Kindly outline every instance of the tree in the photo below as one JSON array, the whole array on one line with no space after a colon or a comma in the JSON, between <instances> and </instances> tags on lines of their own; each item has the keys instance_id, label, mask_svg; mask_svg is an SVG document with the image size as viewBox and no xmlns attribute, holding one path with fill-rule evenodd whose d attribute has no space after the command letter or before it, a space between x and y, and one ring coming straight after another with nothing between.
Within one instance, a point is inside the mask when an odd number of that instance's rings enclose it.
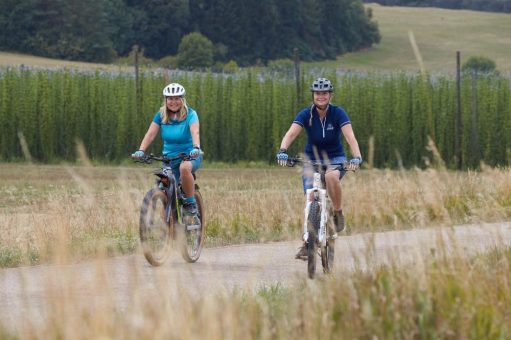
<instances>
[{"instance_id":1,"label":"tree","mask_svg":"<svg viewBox=\"0 0 511 340\"><path fill-rule=\"evenodd\" d=\"M187 32L187 28L189 24L190 14L188 0L143 0L141 1L132 1L127 3L133 3L131 9L134 15L134 21L135 43L143 47L147 56L154 59L159 59L167 55L176 54L180 40Z\"/></svg>"},{"instance_id":2,"label":"tree","mask_svg":"<svg viewBox=\"0 0 511 340\"><path fill-rule=\"evenodd\" d=\"M214 47L211 41L203 35L198 32L194 32L184 36L178 48L178 66L186 68L195 68L210 67L213 63L213 59Z\"/></svg>"}]
</instances>

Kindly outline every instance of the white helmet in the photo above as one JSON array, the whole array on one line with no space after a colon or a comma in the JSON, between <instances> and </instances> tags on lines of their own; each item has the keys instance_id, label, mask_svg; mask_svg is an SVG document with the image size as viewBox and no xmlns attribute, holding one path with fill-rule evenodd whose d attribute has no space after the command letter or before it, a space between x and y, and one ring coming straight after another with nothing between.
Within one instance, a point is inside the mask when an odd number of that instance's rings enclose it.
<instances>
[{"instance_id":1,"label":"white helmet","mask_svg":"<svg viewBox=\"0 0 511 340\"><path fill-rule=\"evenodd\" d=\"M312 83L311 88L310 87L311 92L323 91L328 92L333 92L333 86L331 82L328 79L324 78L318 78Z\"/></svg>"},{"instance_id":2,"label":"white helmet","mask_svg":"<svg viewBox=\"0 0 511 340\"><path fill-rule=\"evenodd\" d=\"M163 89L163 94L165 97L176 96L185 96L186 90L185 92L185 88L181 85L177 83L172 83L168 85Z\"/></svg>"}]
</instances>

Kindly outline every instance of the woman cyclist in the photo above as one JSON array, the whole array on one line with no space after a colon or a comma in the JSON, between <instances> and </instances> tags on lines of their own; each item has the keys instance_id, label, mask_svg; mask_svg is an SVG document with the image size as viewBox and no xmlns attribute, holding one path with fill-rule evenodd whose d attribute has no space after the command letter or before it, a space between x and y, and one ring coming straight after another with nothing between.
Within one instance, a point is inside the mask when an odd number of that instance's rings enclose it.
<instances>
[{"instance_id":1,"label":"woman cyclist","mask_svg":"<svg viewBox=\"0 0 511 340\"><path fill-rule=\"evenodd\" d=\"M140 159L144 157L146 151L160 130L163 141L163 154L170 159L184 153L190 156L190 160L184 161L181 159L175 161L170 165L178 183L180 179L184 193L186 196L184 207L187 214L193 216L197 215L197 209L195 197L194 173L198 170L202 161L202 152L200 146L199 121L197 113L190 107L188 107L185 98L186 91L184 87L177 83L172 83L163 88L163 103L161 108L155 115L140 145L139 150L133 153L132 157L136 159Z\"/></svg>"},{"instance_id":2,"label":"woman cyclist","mask_svg":"<svg viewBox=\"0 0 511 340\"><path fill-rule=\"evenodd\" d=\"M305 156L312 161L318 161L327 166L325 177L326 188L334 209L334 222L337 233L345 229L345 220L342 210L342 194L340 180L346 172L337 169L338 165L347 161L341 139L341 134L343 135L350 147L352 158L348 165L348 170L357 170L362 162L361 153L347 113L340 107L331 104L333 93L333 85L328 79L318 78L312 84L310 89L312 93L312 105L300 111L282 140L281 145L276 157L280 165L285 166L288 158L287 150L304 128L308 138L305 148ZM302 175L304 191L311 188L313 183L313 170L311 166L305 166ZM297 259L306 259L307 253L306 247L302 246L296 255Z\"/></svg>"}]
</instances>

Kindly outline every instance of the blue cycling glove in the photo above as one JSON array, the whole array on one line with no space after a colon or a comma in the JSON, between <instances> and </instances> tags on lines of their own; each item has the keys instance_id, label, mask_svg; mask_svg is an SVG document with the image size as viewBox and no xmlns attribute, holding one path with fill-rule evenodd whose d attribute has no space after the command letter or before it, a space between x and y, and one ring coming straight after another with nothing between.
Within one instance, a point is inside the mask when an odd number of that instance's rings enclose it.
<instances>
[{"instance_id":1,"label":"blue cycling glove","mask_svg":"<svg viewBox=\"0 0 511 340\"><path fill-rule=\"evenodd\" d=\"M143 150L139 150L135 152L131 155L132 158L139 159L143 158L145 155L144 151Z\"/></svg>"},{"instance_id":2,"label":"blue cycling glove","mask_svg":"<svg viewBox=\"0 0 511 340\"><path fill-rule=\"evenodd\" d=\"M194 146L194 147L190 152L189 154L190 158L194 159L200 156L201 152L201 150L199 146Z\"/></svg>"},{"instance_id":3,"label":"blue cycling glove","mask_svg":"<svg viewBox=\"0 0 511 340\"><path fill-rule=\"evenodd\" d=\"M286 154L287 150L285 149L280 149L277 154L276 157L277 160L279 165L283 166L287 165L287 161L289 157L287 153Z\"/></svg>"},{"instance_id":4,"label":"blue cycling glove","mask_svg":"<svg viewBox=\"0 0 511 340\"><path fill-rule=\"evenodd\" d=\"M356 157L352 159L351 159L349 163L349 170L357 170L360 166L362 163L362 157Z\"/></svg>"}]
</instances>

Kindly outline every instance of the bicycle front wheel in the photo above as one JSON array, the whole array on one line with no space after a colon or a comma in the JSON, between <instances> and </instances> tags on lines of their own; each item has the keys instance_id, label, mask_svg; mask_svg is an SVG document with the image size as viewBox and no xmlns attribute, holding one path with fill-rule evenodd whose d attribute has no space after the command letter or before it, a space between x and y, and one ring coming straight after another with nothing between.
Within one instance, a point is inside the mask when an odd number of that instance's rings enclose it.
<instances>
[{"instance_id":1,"label":"bicycle front wheel","mask_svg":"<svg viewBox=\"0 0 511 340\"><path fill-rule=\"evenodd\" d=\"M185 228L181 251L182 256L186 261L191 263L196 262L199 258L204 244L205 236L205 229L204 206L202 196L196 187L195 196L196 201L198 217L196 223L192 224L185 224Z\"/></svg>"},{"instance_id":2,"label":"bicycle front wheel","mask_svg":"<svg viewBox=\"0 0 511 340\"><path fill-rule=\"evenodd\" d=\"M308 221L308 239L307 241L308 275L310 279L314 279L316 269L316 265L317 245L318 233L320 225L321 212L319 204L317 201L311 203L309 212Z\"/></svg>"},{"instance_id":3,"label":"bicycle front wheel","mask_svg":"<svg viewBox=\"0 0 511 340\"><path fill-rule=\"evenodd\" d=\"M170 216L170 220L167 224L166 217L166 208L168 201L166 194L159 189L155 188L147 193L143 201L140 213L140 237L144 255L147 260L152 266L161 266L169 256L171 245L171 232L172 216Z\"/></svg>"}]
</instances>

